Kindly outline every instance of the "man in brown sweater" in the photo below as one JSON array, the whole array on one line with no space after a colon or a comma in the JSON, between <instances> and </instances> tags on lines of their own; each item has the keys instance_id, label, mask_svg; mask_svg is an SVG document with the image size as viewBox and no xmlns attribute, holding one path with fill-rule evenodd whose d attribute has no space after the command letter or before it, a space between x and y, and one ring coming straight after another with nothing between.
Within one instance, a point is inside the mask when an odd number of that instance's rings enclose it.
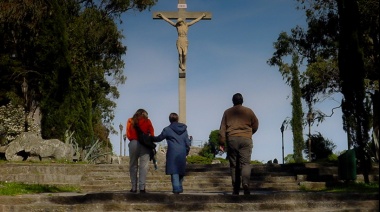
<instances>
[{"instance_id":1,"label":"man in brown sweater","mask_svg":"<svg viewBox=\"0 0 380 212\"><path fill-rule=\"evenodd\" d=\"M250 164L253 145L252 136L258 129L259 123L255 113L249 107L242 106L243 98L239 92L233 95L232 101L234 106L226 110L225 111L222 118L219 133L219 140L220 150L224 151L225 146L227 145L227 154L230 164L230 168L233 187L233 195L239 195L240 185L243 184L244 195L249 195L250 193L249 184L251 172L251 168Z\"/></svg>"}]
</instances>

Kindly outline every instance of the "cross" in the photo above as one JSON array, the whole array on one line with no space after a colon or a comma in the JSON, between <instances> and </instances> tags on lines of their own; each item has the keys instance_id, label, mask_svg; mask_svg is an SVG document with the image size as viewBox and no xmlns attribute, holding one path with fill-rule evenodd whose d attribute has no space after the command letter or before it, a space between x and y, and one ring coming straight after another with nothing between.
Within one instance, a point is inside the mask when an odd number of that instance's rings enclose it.
<instances>
[{"instance_id":1,"label":"cross","mask_svg":"<svg viewBox=\"0 0 380 212\"><path fill-rule=\"evenodd\" d=\"M189 23L189 27L194 23L200 20L211 20L211 16L212 16L210 12L190 12L186 11L187 5L185 0L178 0L178 6L177 4L178 12L165 11L159 12L153 12L153 19L166 19L165 21L169 22L171 25L176 26L178 33L177 48L179 52L179 70L178 68L179 76L179 122L186 123L186 65L187 43L187 27L185 32L181 31L180 27L169 19L178 19L176 20L182 19L186 24L186 19L193 20L193 21ZM181 52L179 44L185 41L181 39L185 39L186 46L186 50ZM179 35L182 33L184 36Z\"/></svg>"},{"instance_id":2,"label":"cross","mask_svg":"<svg viewBox=\"0 0 380 212\"><path fill-rule=\"evenodd\" d=\"M163 19L169 23L173 26L177 28L178 35L177 46L178 51L179 55L179 73L181 78L184 78L186 74L186 59L188 42L187 38L188 28L189 27L199 21L204 19L209 20L211 19L211 13L207 12L187 12L186 9L187 7L186 0L178 0L178 12L153 12L153 19ZM195 19L192 21L186 23L186 19ZM175 23L169 19L177 19L177 23Z\"/></svg>"},{"instance_id":3,"label":"cross","mask_svg":"<svg viewBox=\"0 0 380 212\"><path fill-rule=\"evenodd\" d=\"M178 12L162 11L164 12L153 12L153 19L162 19L156 15L160 13L163 14L170 19L176 19L181 18L185 20L187 19L191 19L192 20L197 18L203 14L204 13L206 14L206 18L205 16L202 20L211 20L212 14L209 12L190 12L186 11L187 6L186 1L187 0L178 0Z\"/></svg>"}]
</instances>

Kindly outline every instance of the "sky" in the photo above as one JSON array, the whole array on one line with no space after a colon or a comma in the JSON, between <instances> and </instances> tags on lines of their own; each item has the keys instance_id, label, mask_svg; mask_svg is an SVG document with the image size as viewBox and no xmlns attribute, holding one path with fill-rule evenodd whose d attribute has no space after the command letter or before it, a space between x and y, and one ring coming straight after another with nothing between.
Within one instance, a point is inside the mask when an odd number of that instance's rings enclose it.
<instances>
[{"instance_id":1,"label":"sky","mask_svg":"<svg viewBox=\"0 0 380 212\"><path fill-rule=\"evenodd\" d=\"M297 25L305 27L305 18L304 11L296 10L297 2L292 0L186 0L188 12L212 12L212 20L202 20L189 27L188 36L189 43L187 59L186 80L186 123L189 135L193 136L193 146L201 146L207 142L211 131L219 129L223 112L232 106L232 96L236 93L242 93L244 100L243 106L251 108L259 119L259 129L252 137L254 145L251 159L266 162L276 158L282 164L282 146L284 146L284 157L293 153L293 138L290 126L286 126L282 136L280 128L284 120L291 117L291 89L284 81L277 67L272 67L267 64L268 59L272 56L275 50L273 44L281 32L288 32ZM120 94L115 112L114 128L119 130L119 124L123 126L122 134L125 134L125 127L127 119L133 116L137 109L142 108L147 111L155 129L156 136L169 124L168 116L172 112L179 113L178 92L178 53L176 48L177 32L175 28L163 20L152 18L152 13L159 11L177 11L178 0L159 0L157 4L148 11L141 12L129 11L123 16L123 22L120 26L124 34L123 44L127 46L127 54L123 57L125 64L124 73L127 77L126 83L118 87ZM333 152L337 153L347 149L346 135L342 129L341 109L337 109L331 118L327 118L323 123L311 125L311 134L320 133L327 139L335 143L337 147ZM120 131L118 135L109 135L116 155L128 155L128 139L120 145ZM313 107L329 115L332 108L339 105L340 99L339 94L336 99L330 99ZM303 133L306 141L309 127L305 126ZM307 112L306 103L302 108Z\"/></svg>"}]
</instances>

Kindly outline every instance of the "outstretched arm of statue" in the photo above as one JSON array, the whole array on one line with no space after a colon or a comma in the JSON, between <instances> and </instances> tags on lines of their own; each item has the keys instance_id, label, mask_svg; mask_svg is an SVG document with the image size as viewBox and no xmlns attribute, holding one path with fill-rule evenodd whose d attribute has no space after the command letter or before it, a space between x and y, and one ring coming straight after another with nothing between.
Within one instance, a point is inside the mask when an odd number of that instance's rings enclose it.
<instances>
[{"instance_id":1,"label":"outstretched arm of statue","mask_svg":"<svg viewBox=\"0 0 380 212\"><path fill-rule=\"evenodd\" d=\"M204 12L201 16L194 20L188 23L187 25L190 26L201 20L202 18L206 17L206 15Z\"/></svg>"},{"instance_id":2,"label":"outstretched arm of statue","mask_svg":"<svg viewBox=\"0 0 380 212\"><path fill-rule=\"evenodd\" d=\"M176 24L162 14L160 13L156 15L158 16L157 17L161 18L173 26L176 26Z\"/></svg>"}]
</instances>

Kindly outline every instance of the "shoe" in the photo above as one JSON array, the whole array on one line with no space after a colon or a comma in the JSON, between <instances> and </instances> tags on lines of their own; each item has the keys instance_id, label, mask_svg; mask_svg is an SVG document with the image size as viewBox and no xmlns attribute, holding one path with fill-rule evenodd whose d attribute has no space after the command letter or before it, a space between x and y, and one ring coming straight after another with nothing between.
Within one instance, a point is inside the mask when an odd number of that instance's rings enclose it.
<instances>
[{"instance_id":1,"label":"shoe","mask_svg":"<svg viewBox=\"0 0 380 212\"><path fill-rule=\"evenodd\" d=\"M130 192L133 193L137 193L137 190L135 190L131 189Z\"/></svg>"},{"instance_id":2,"label":"shoe","mask_svg":"<svg viewBox=\"0 0 380 212\"><path fill-rule=\"evenodd\" d=\"M243 187L244 191L244 195L250 195L250 192L248 184L244 184Z\"/></svg>"},{"instance_id":3,"label":"shoe","mask_svg":"<svg viewBox=\"0 0 380 212\"><path fill-rule=\"evenodd\" d=\"M179 192L173 192L173 194L178 195L181 193Z\"/></svg>"},{"instance_id":4,"label":"shoe","mask_svg":"<svg viewBox=\"0 0 380 212\"><path fill-rule=\"evenodd\" d=\"M146 192L145 188L144 190L140 190L140 193L146 193Z\"/></svg>"},{"instance_id":5,"label":"shoe","mask_svg":"<svg viewBox=\"0 0 380 212\"><path fill-rule=\"evenodd\" d=\"M240 191L240 188L233 188L233 192L232 195L234 196L238 196Z\"/></svg>"}]
</instances>

